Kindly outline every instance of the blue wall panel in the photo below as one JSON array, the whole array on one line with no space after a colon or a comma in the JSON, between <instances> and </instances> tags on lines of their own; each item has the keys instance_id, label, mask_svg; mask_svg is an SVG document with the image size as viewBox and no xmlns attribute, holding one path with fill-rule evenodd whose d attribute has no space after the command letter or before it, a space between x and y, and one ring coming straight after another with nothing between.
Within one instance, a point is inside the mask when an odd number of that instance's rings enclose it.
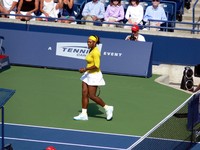
<instances>
[{"instance_id":1,"label":"blue wall panel","mask_svg":"<svg viewBox=\"0 0 200 150\"><path fill-rule=\"evenodd\" d=\"M46 33L41 32L23 31L12 30L0 29L1 36L5 38L3 45L6 51L6 53L10 58L10 62L14 64L27 65L36 66L51 67L68 69L77 70L82 67L85 67L85 56L88 51L86 43L88 36L82 36L66 34ZM102 71L107 73L116 74L136 76L151 77L152 73L152 42L132 42L123 40L106 38L101 38L101 45L99 45L101 52L101 67Z\"/></svg>"},{"instance_id":2,"label":"blue wall panel","mask_svg":"<svg viewBox=\"0 0 200 150\"><path fill-rule=\"evenodd\" d=\"M189 65L193 65L200 64L200 60L199 60L198 56L200 56L200 39L191 38L177 37L172 37L153 35L144 35L146 39L146 41L154 43L153 44L153 53L152 58L153 64L161 64L159 63L168 64ZM19 24L9 23L0 23L1 29L23 30L27 30L31 31L47 33L54 33L68 35L88 36L92 34L96 34L100 36L102 38L121 39L125 39L125 37L129 34L125 33L118 32L98 31L91 30L75 29L70 28L50 27L44 26L30 25L26 25L28 26L24 28L25 24L20 25L22 26L21 28ZM119 30L123 30L122 28L118 28Z\"/></svg>"},{"instance_id":3,"label":"blue wall panel","mask_svg":"<svg viewBox=\"0 0 200 150\"><path fill-rule=\"evenodd\" d=\"M200 52L199 48L200 46L200 39L191 38L187 38L159 36L146 35L146 40L154 43L153 52L153 64L159 63L170 64L189 65L193 65L200 64L200 58L199 60Z\"/></svg>"}]
</instances>

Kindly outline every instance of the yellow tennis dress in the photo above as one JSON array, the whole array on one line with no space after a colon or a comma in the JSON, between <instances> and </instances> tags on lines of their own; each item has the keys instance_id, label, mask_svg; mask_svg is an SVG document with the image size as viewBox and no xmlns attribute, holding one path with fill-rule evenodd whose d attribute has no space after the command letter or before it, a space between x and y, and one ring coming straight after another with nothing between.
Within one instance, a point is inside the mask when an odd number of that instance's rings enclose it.
<instances>
[{"instance_id":1,"label":"yellow tennis dress","mask_svg":"<svg viewBox=\"0 0 200 150\"><path fill-rule=\"evenodd\" d=\"M104 81L102 73L100 69L100 59L101 55L100 52L96 46L91 52L87 54L86 58L87 64L87 68L95 65L97 68L98 69L90 70L86 71L80 79L87 84L93 86L101 86L105 85L105 81Z\"/></svg>"}]
</instances>

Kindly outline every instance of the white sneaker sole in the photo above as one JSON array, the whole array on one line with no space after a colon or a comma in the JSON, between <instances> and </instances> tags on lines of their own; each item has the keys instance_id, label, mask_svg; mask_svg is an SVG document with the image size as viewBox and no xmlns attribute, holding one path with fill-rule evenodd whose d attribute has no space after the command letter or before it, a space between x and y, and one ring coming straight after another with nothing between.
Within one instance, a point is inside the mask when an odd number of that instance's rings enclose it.
<instances>
[{"instance_id":1,"label":"white sneaker sole","mask_svg":"<svg viewBox=\"0 0 200 150\"><path fill-rule=\"evenodd\" d=\"M77 120L80 121L78 120L83 121L87 121L88 119L88 117L86 116L76 116L72 118L75 120Z\"/></svg>"}]
</instances>

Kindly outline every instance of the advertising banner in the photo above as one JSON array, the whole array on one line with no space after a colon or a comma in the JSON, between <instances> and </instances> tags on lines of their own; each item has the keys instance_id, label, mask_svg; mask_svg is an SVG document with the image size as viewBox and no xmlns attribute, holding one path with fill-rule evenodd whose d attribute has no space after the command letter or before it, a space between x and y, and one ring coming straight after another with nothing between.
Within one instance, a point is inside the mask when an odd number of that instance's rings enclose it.
<instances>
[{"instance_id":1,"label":"advertising banner","mask_svg":"<svg viewBox=\"0 0 200 150\"><path fill-rule=\"evenodd\" d=\"M85 57L89 51L87 47L87 40L88 36L84 36L70 35L50 33L34 32L27 31L7 30L0 29L0 33L4 38L4 46L6 53L10 58L10 62L13 64L28 65L34 66L49 67L76 70L86 66ZM128 41L116 39L102 38L100 37L101 44L98 45L101 52L101 69L103 73L136 76L151 77L152 73L152 42L140 42Z\"/></svg>"}]
</instances>

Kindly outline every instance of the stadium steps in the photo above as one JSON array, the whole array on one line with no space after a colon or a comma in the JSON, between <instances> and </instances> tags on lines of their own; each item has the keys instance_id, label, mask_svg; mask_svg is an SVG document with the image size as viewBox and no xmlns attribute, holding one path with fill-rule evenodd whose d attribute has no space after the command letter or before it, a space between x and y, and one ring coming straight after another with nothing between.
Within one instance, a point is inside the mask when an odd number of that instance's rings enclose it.
<instances>
[{"instance_id":1,"label":"stadium steps","mask_svg":"<svg viewBox=\"0 0 200 150\"><path fill-rule=\"evenodd\" d=\"M182 22L186 22L191 23L193 22L193 10L192 8L194 4L194 1L192 1L191 4L191 8L187 10L185 7L184 11L183 18ZM199 19L199 24L200 22L200 2L198 2L195 9L195 21L196 23ZM177 28L192 29L192 25L190 24L181 24L177 23L176 25L176 29ZM175 33L179 33L183 32L192 33L189 31L182 31L176 30Z\"/></svg>"}]
</instances>

